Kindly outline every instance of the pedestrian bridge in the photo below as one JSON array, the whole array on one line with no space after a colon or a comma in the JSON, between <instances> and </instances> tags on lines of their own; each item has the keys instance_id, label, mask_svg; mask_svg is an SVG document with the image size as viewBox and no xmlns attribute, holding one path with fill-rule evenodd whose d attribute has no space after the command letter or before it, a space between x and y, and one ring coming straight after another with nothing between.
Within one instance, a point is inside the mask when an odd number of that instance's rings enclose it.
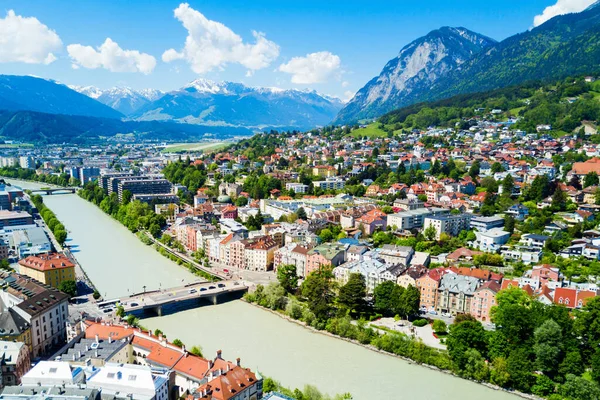
<instances>
[{"instance_id":1,"label":"pedestrian bridge","mask_svg":"<svg viewBox=\"0 0 600 400\"><path fill-rule=\"evenodd\" d=\"M55 193L76 193L77 188L69 187L71 188L48 188L32 189L31 191L33 194L38 193L44 193L47 195L51 195Z\"/></svg>"},{"instance_id":2,"label":"pedestrian bridge","mask_svg":"<svg viewBox=\"0 0 600 400\"><path fill-rule=\"evenodd\" d=\"M125 314L136 314L148 312L153 312L162 317L164 311L167 307L171 309L188 308L195 308L207 302L214 305L218 304L219 300L224 299L240 298L248 289L246 282L242 281L223 281L219 282L200 282L174 288L148 291L117 299L116 301L123 307Z\"/></svg>"}]
</instances>

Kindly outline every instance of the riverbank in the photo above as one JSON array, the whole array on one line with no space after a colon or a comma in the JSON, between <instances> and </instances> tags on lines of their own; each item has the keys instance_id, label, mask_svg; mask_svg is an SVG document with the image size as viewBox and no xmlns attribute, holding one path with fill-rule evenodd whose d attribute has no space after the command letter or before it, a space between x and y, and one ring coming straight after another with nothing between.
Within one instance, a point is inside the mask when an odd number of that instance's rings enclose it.
<instances>
[{"instance_id":1,"label":"riverbank","mask_svg":"<svg viewBox=\"0 0 600 400\"><path fill-rule=\"evenodd\" d=\"M422 400L508 400L515 398L509 393L498 391L425 368L419 368L413 363L406 362L382 353L369 350L335 338L309 331L241 301L230 302L187 310L160 317L148 317L141 321L143 326L168 332L169 338L179 338L185 343L202 343L204 354L210 356L221 350L228 358L240 357L243 365L277 379L283 386L302 388L309 383L328 393L352 392L354 400L418 398ZM136 238L121 224L84 199L71 195L44 196L44 200L69 229L70 245L74 254L98 289L106 299L121 297L142 290L143 285L153 289L178 286L195 281L196 277L183 268L173 267L173 263ZM11 182L24 188L38 188L39 184Z\"/></svg>"},{"instance_id":2,"label":"riverbank","mask_svg":"<svg viewBox=\"0 0 600 400\"><path fill-rule=\"evenodd\" d=\"M544 400L543 398L530 394L515 391L511 391L490 383L477 381L466 379L449 370L445 370L432 365L416 362L410 358L386 351L378 348L370 344L364 344L357 340L336 335L325 330L320 330L315 328L300 320L295 319L287 315L283 312L276 311L249 301L245 299L241 299L245 303L272 314L287 321L295 324L311 332L347 342L371 351L400 359L410 364L426 368L433 371L446 374L453 377L475 383L493 390L510 394L529 400Z\"/></svg>"}]
</instances>

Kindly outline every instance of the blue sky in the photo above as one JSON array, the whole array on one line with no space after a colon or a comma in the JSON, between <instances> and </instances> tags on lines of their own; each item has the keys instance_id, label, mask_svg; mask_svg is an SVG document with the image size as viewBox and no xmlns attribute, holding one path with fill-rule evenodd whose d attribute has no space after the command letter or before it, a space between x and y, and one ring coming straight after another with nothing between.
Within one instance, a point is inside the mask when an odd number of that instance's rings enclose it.
<instances>
[{"instance_id":1,"label":"blue sky","mask_svg":"<svg viewBox=\"0 0 600 400\"><path fill-rule=\"evenodd\" d=\"M426 1L321 1L258 0L252 1L189 1L187 7L179 1L137 0L4 0L0 9L0 35L10 33L20 42L0 45L0 74L30 74L77 85L93 85L103 88L119 86L173 90L198 77L216 80L238 81L249 85L308 88L344 98L354 92L379 73L387 61L395 56L402 47L414 39L442 26L462 26L498 40L533 27L535 16L543 13L550 14L581 9L593 0L508 0L497 2L464 0Z\"/></svg>"}]
</instances>

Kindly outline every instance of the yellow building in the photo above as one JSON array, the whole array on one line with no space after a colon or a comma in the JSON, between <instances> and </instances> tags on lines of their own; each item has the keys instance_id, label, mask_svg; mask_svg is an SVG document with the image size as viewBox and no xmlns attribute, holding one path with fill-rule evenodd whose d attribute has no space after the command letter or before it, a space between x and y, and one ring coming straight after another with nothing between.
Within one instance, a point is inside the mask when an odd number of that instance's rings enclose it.
<instances>
[{"instance_id":1,"label":"yellow building","mask_svg":"<svg viewBox=\"0 0 600 400\"><path fill-rule=\"evenodd\" d=\"M19 261L20 269L20 274L25 275L45 284L58 288L61 283L65 281L75 281L75 266L66 256L56 253L51 254L46 254L35 256L31 256Z\"/></svg>"},{"instance_id":2,"label":"yellow building","mask_svg":"<svg viewBox=\"0 0 600 400\"><path fill-rule=\"evenodd\" d=\"M335 167L326 165L321 165L313 167L313 175L316 176L322 177L324 178L333 177L337 175L337 170Z\"/></svg>"}]
</instances>

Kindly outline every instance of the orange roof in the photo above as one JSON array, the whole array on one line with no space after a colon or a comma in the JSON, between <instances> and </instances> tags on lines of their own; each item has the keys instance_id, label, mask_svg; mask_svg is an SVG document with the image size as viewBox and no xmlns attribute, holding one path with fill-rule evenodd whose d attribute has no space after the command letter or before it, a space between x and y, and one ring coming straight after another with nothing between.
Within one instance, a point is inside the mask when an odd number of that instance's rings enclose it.
<instances>
[{"instance_id":1,"label":"orange roof","mask_svg":"<svg viewBox=\"0 0 600 400\"><path fill-rule=\"evenodd\" d=\"M228 371L224 371L222 374L205 384L199 387L194 394L188 395L187 399L190 400L199 399L222 400L227 400L232 398L238 396L240 392L255 384L257 380L256 375L249 370L238 366L235 366L234 368Z\"/></svg>"},{"instance_id":2,"label":"orange roof","mask_svg":"<svg viewBox=\"0 0 600 400\"><path fill-rule=\"evenodd\" d=\"M174 350L152 340L138 336L134 336L132 343L135 346L141 347L149 351L149 354L146 359L171 369L174 367L183 355L181 351Z\"/></svg>"},{"instance_id":3,"label":"orange roof","mask_svg":"<svg viewBox=\"0 0 600 400\"><path fill-rule=\"evenodd\" d=\"M180 358L173 368L177 372L190 376L199 380L201 380L205 377L206 373L209 369L209 361L203 358L195 356L190 356L186 354L184 357Z\"/></svg>"},{"instance_id":4,"label":"orange roof","mask_svg":"<svg viewBox=\"0 0 600 400\"><path fill-rule=\"evenodd\" d=\"M86 327L85 334L86 339L93 339L97 334L99 337L99 339L108 340L109 336L114 340L119 340L123 338L131 336L135 330L132 328L125 328L124 326L116 325L112 325L97 323L91 323Z\"/></svg>"},{"instance_id":5,"label":"orange roof","mask_svg":"<svg viewBox=\"0 0 600 400\"><path fill-rule=\"evenodd\" d=\"M65 256L61 254L56 253L52 253L48 254L44 254L36 256L30 256L18 262L22 266L40 271L48 271L58 269L74 268L74 264Z\"/></svg>"}]
</instances>

